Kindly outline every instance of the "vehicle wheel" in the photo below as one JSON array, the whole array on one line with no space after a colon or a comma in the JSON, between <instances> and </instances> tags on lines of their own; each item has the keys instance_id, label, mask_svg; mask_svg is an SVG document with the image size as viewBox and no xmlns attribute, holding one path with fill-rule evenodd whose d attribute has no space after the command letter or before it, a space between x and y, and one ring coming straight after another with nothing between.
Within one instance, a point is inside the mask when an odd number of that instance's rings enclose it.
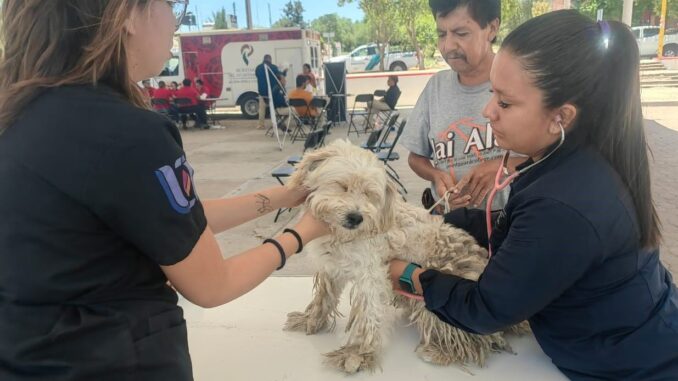
<instances>
[{"instance_id":1,"label":"vehicle wheel","mask_svg":"<svg viewBox=\"0 0 678 381\"><path fill-rule=\"evenodd\" d=\"M678 45L674 44L670 44L670 45L665 46L663 50L663 56L666 57L677 57L678 55Z\"/></svg>"},{"instance_id":2,"label":"vehicle wheel","mask_svg":"<svg viewBox=\"0 0 678 381\"><path fill-rule=\"evenodd\" d=\"M241 105L241 111L244 117L248 119L257 119L259 110L259 101L258 96L254 95L250 95L242 100Z\"/></svg>"},{"instance_id":3,"label":"vehicle wheel","mask_svg":"<svg viewBox=\"0 0 678 381\"><path fill-rule=\"evenodd\" d=\"M405 71L407 70L407 66L402 62L393 62L390 67L390 71Z\"/></svg>"}]
</instances>

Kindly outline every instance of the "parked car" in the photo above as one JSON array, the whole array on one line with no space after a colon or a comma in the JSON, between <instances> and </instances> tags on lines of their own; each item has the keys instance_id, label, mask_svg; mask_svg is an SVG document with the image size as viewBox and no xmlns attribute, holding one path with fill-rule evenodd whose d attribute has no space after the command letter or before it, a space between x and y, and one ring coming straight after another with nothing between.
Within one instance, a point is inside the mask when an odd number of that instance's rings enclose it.
<instances>
[{"instance_id":1,"label":"parked car","mask_svg":"<svg viewBox=\"0 0 678 381\"><path fill-rule=\"evenodd\" d=\"M375 71L379 71L379 50L377 44L369 44L360 46L347 55L330 58L329 62L346 62L346 70L350 73L356 72ZM402 71L407 70L418 65L418 60L415 52L398 52L387 45L385 50L384 69L391 71Z\"/></svg>"},{"instance_id":2,"label":"parked car","mask_svg":"<svg viewBox=\"0 0 678 381\"><path fill-rule=\"evenodd\" d=\"M637 40L641 57L642 56L656 56L658 47L659 37L659 26L638 26L631 28ZM674 29L666 29L664 39L663 56L668 57L678 57L678 30Z\"/></svg>"}]
</instances>

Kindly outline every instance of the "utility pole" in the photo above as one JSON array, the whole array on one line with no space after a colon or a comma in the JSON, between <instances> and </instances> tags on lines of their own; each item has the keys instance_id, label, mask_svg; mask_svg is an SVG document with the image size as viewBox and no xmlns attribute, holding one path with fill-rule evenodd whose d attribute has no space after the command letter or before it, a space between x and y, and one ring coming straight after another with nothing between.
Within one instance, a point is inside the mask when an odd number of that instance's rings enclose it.
<instances>
[{"instance_id":1,"label":"utility pole","mask_svg":"<svg viewBox=\"0 0 678 381\"><path fill-rule=\"evenodd\" d=\"M272 27L272 22L271 5L269 1L268 5L269 21L269 27Z\"/></svg>"},{"instance_id":2,"label":"utility pole","mask_svg":"<svg viewBox=\"0 0 678 381\"><path fill-rule=\"evenodd\" d=\"M666 22L667 8L667 0L662 0L661 11L660 22L660 26L658 40L658 51L657 55L660 59L663 58L663 52L665 33Z\"/></svg>"},{"instance_id":3,"label":"utility pole","mask_svg":"<svg viewBox=\"0 0 678 381\"><path fill-rule=\"evenodd\" d=\"M251 30L252 28L253 30L252 15L251 4L251 0L245 0L246 9L247 29Z\"/></svg>"}]
</instances>

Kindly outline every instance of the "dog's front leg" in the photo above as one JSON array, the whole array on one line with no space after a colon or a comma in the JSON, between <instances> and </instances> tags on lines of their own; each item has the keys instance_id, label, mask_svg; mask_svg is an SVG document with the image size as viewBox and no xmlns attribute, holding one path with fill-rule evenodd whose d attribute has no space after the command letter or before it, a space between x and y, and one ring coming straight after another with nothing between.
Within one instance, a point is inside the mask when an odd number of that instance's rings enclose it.
<instances>
[{"instance_id":1,"label":"dog's front leg","mask_svg":"<svg viewBox=\"0 0 678 381\"><path fill-rule=\"evenodd\" d=\"M303 331L309 335L314 334L323 329L329 327L330 331L334 328L336 321L336 317L341 314L337 310L339 299L345 285L345 281L338 276L333 277L327 272L321 271L314 276L314 295L313 299L304 312L292 312L287 315L287 320L284 329L291 331Z\"/></svg>"},{"instance_id":2,"label":"dog's front leg","mask_svg":"<svg viewBox=\"0 0 678 381\"><path fill-rule=\"evenodd\" d=\"M390 288L390 283L385 279L374 282L357 280L352 289L350 318L346 330L350 334L347 343L338 350L326 354L326 363L331 366L347 373L353 373L363 370L374 371L378 365L378 355L382 347L382 326L385 320Z\"/></svg>"}]
</instances>

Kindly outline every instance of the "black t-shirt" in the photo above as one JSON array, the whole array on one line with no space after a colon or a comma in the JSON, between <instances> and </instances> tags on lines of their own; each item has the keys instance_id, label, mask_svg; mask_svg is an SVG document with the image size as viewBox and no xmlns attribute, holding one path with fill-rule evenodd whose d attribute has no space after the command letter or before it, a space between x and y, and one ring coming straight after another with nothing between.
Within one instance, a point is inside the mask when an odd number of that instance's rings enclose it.
<instances>
[{"instance_id":1,"label":"black t-shirt","mask_svg":"<svg viewBox=\"0 0 678 381\"><path fill-rule=\"evenodd\" d=\"M178 129L168 120L154 112L133 107L109 87L71 86L48 90L28 105L15 123L0 136L0 380L63 379L192 379L182 310L177 306L177 295L166 283L166 277L158 265L173 265L186 258L206 227L205 215L193 185L193 171L186 159Z\"/></svg>"},{"instance_id":2,"label":"black t-shirt","mask_svg":"<svg viewBox=\"0 0 678 381\"><path fill-rule=\"evenodd\" d=\"M389 87L389 88L386 93L384 98L384 102L393 110L395 110L398 101L401 94L401 92L397 85L396 85Z\"/></svg>"}]
</instances>

